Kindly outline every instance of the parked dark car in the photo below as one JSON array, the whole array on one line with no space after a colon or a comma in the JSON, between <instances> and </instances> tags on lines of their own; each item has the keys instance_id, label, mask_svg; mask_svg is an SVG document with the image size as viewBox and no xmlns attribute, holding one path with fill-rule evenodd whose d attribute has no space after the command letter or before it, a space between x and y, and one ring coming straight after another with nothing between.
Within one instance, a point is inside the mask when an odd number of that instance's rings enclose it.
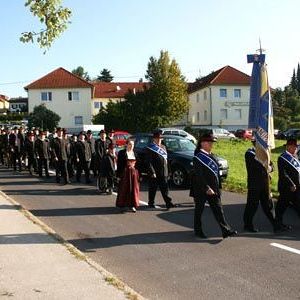
<instances>
[{"instance_id":1,"label":"parked dark car","mask_svg":"<svg viewBox=\"0 0 300 300\"><path fill-rule=\"evenodd\" d=\"M282 139L295 138L299 138L300 136L300 128L291 128L289 129L288 129L284 131L280 131L277 136L278 139Z\"/></svg>"},{"instance_id":2,"label":"parked dark car","mask_svg":"<svg viewBox=\"0 0 300 300\"><path fill-rule=\"evenodd\" d=\"M193 168L193 161L194 151L196 147L191 141L185 138L177 136L169 135L163 135L163 144L166 146L168 154L168 161L171 181L175 186L180 187L186 187L190 182L190 175ZM141 169L143 173L147 174L147 170L145 162L145 157L146 153L145 149L147 145L151 143L152 139L152 134L138 134L131 136L135 141L135 149L142 163ZM220 167L220 173L221 177L226 178L228 174L228 161L220 157L217 157L218 162Z\"/></svg>"}]
</instances>

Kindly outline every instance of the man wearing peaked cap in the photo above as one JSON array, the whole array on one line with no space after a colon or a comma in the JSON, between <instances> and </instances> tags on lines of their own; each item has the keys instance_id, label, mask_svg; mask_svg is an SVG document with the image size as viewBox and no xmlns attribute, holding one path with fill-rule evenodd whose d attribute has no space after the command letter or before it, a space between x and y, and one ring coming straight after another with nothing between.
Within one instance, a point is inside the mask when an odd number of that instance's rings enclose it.
<instances>
[{"instance_id":1,"label":"man wearing peaked cap","mask_svg":"<svg viewBox=\"0 0 300 300\"><path fill-rule=\"evenodd\" d=\"M278 161L278 166L279 178L278 182L279 198L276 207L275 211L276 215L276 227L275 232L279 232L291 229L292 228L288 225L283 224L283 216L286 210L291 202L300 217L300 162L297 155L298 147L297 140L293 138L287 140L286 146L286 150L279 156Z\"/></svg>"}]
</instances>

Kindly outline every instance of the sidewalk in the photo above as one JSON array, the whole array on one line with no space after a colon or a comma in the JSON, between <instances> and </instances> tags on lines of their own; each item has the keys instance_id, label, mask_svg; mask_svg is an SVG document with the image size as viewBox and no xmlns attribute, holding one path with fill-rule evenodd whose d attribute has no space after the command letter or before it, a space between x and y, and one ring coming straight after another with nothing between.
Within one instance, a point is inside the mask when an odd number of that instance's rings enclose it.
<instances>
[{"instance_id":1,"label":"sidewalk","mask_svg":"<svg viewBox=\"0 0 300 300\"><path fill-rule=\"evenodd\" d=\"M30 220L4 197L1 193L0 196L0 298L27 299L108 299L126 299L125 293L110 285L105 280L105 275L97 270L85 261L71 254L69 250L52 236L48 234Z\"/></svg>"}]
</instances>

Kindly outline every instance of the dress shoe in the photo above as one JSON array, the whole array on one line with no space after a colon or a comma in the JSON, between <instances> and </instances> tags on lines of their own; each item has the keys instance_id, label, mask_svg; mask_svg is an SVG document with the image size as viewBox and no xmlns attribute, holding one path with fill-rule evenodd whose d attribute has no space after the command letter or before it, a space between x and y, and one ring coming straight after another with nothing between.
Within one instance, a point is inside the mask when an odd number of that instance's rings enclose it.
<instances>
[{"instance_id":1,"label":"dress shoe","mask_svg":"<svg viewBox=\"0 0 300 300\"><path fill-rule=\"evenodd\" d=\"M178 207L178 205L176 204L171 203L173 202L169 202L166 204L166 208L168 209Z\"/></svg>"},{"instance_id":2,"label":"dress shoe","mask_svg":"<svg viewBox=\"0 0 300 300\"><path fill-rule=\"evenodd\" d=\"M153 209L158 209L161 207L154 204L148 204L148 208Z\"/></svg>"},{"instance_id":3,"label":"dress shoe","mask_svg":"<svg viewBox=\"0 0 300 300\"><path fill-rule=\"evenodd\" d=\"M196 231L195 234L195 236L200 238L203 239L207 239L207 236L202 232L204 231Z\"/></svg>"},{"instance_id":4,"label":"dress shoe","mask_svg":"<svg viewBox=\"0 0 300 300\"><path fill-rule=\"evenodd\" d=\"M244 227L244 231L247 232L253 233L257 233L259 230L253 227L255 226L251 225L245 225Z\"/></svg>"},{"instance_id":5,"label":"dress shoe","mask_svg":"<svg viewBox=\"0 0 300 300\"><path fill-rule=\"evenodd\" d=\"M228 237L236 236L237 235L237 231L235 230L230 230L228 231L223 233L223 237L224 239Z\"/></svg>"}]
</instances>

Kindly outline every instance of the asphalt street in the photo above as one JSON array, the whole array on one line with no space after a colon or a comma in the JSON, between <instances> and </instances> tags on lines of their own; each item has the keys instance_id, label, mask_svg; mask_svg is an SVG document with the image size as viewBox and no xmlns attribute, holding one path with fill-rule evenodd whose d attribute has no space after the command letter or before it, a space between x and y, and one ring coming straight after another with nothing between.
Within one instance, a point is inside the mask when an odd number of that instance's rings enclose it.
<instances>
[{"instance_id":1,"label":"asphalt street","mask_svg":"<svg viewBox=\"0 0 300 300\"><path fill-rule=\"evenodd\" d=\"M150 210L143 204L136 213L121 214L115 207L115 196L99 195L95 187L75 183L65 186L54 183L54 176L49 181L13 172L0 168L0 189L14 199L66 239L109 271L113 273L146 298L155 299L300 299L300 219L291 208L285 214L285 222L294 226L292 231L280 236L274 236L270 225L259 209L254 224L262 230L256 234L243 233L242 216L245 204L245 195L223 192L223 204L227 220L239 233L237 237L223 240L219 229L209 208L205 209L203 219L205 233L209 236L208 240L196 239L193 234L193 203L187 190L171 190L170 195L180 207L167 211L164 207L160 193L157 194L157 203L162 205L160 209ZM141 200L147 202L147 188L144 182L141 193ZM291 253L290 248L296 250ZM278 244L284 247L279 249Z\"/></svg>"}]
</instances>

